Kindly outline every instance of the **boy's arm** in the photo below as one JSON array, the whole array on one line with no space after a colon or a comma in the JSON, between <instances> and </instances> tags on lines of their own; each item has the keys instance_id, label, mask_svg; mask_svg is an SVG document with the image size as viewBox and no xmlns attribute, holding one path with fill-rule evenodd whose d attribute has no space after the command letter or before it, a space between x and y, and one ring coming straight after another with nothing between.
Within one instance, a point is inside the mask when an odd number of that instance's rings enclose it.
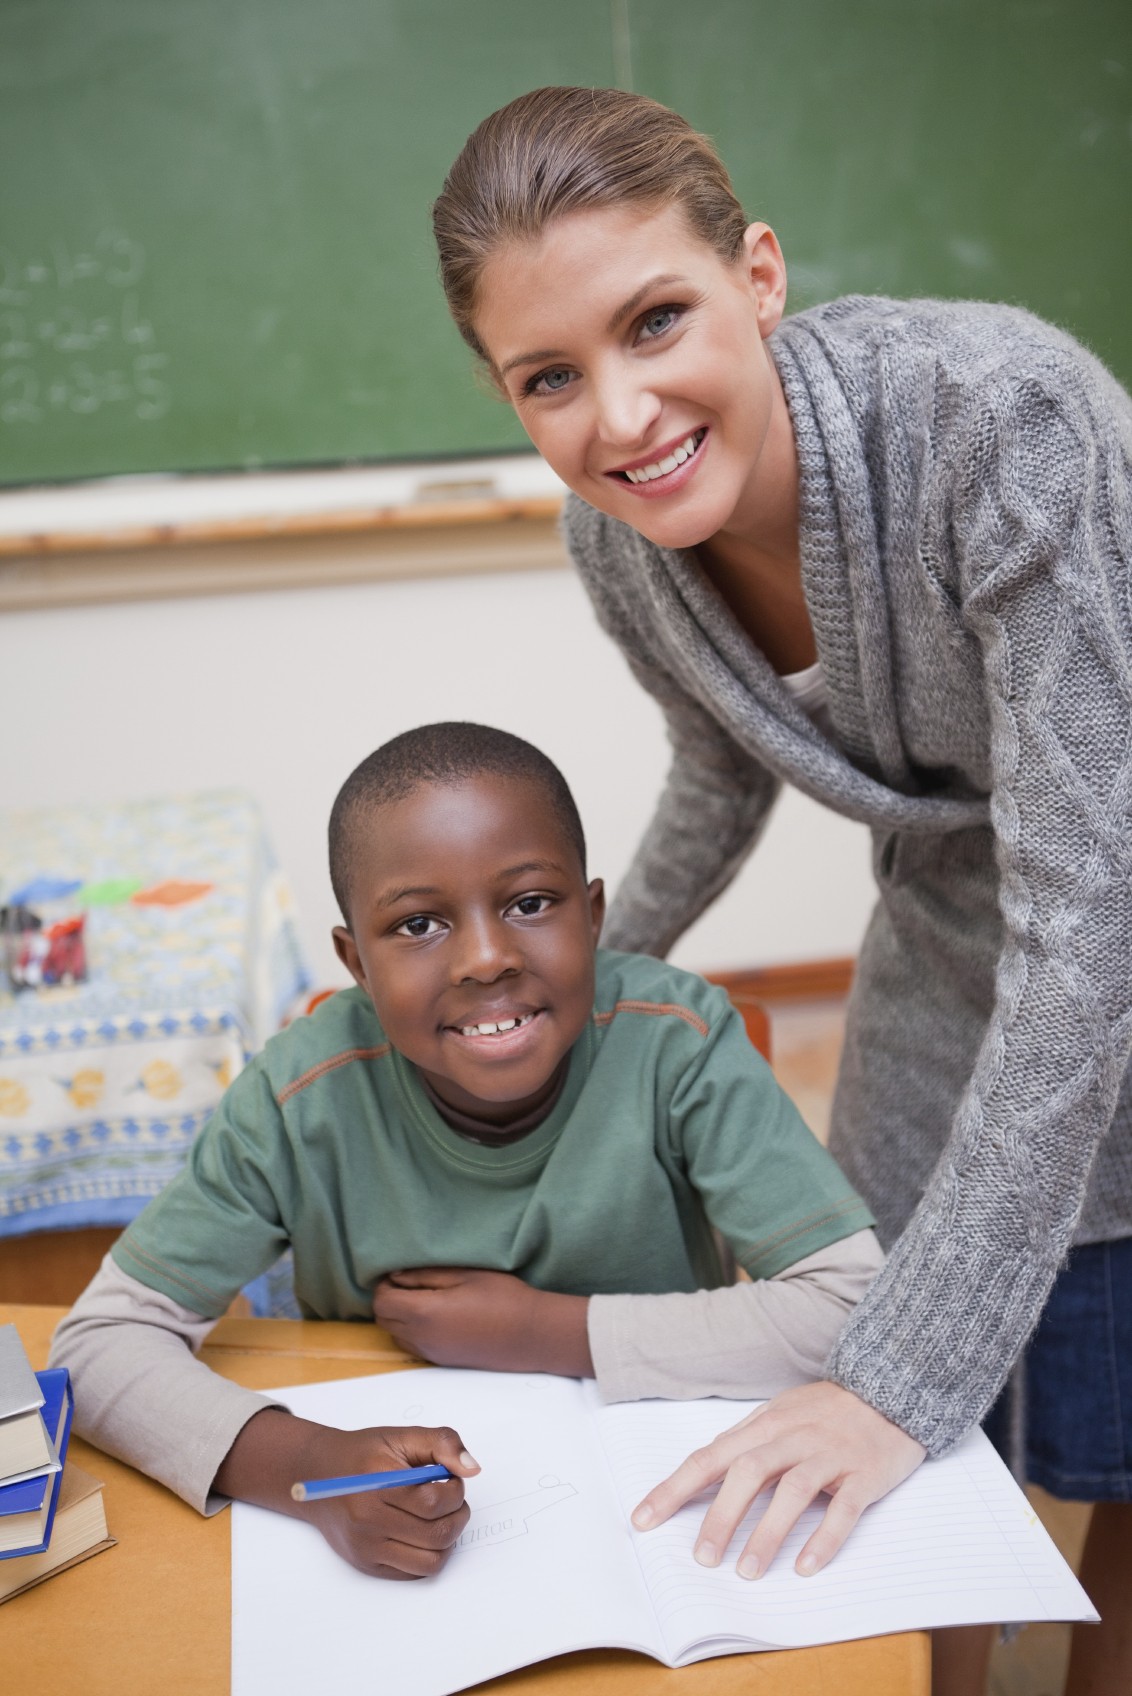
<instances>
[{"instance_id":1,"label":"boy's arm","mask_svg":"<svg viewBox=\"0 0 1132 1696\"><path fill-rule=\"evenodd\" d=\"M196 1314L122 1271L108 1254L95 1278L54 1333L49 1364L67 1366L74 1386L76 1431L95 1446L153 1476L202 1513L215 1513L227 1500L212 1492L213 1479L241 1429L256 1413L279 1404L219 1377L193 1356L217 1321Z\"/></svg>"},{"instance_id":2,"label":"boy's arm","mask_svg":"<svg viewBox=\"0 0 1132 1696\"><path fill-rule=\"evenodd\" d=\"M54 1335L50 1363L69 1367L74 1382L77 1430L87 1439L166 1484L203 1513L217 1511L230 1495L312 1521L337 1551L365 1573L390 1578L424 1577L438 1570L468 1521L462 1479L479 1468L449 1429L395 1428L342 1432L291 1416L285 1408L221 1378L191 1355L216 1321L198 1316L125 1273L107 1256L102 1268ZM444 1482L302 1505L292 1502L289 1489L295 1480L400 1468L437 1460L454 1474Z\"/></svg>"},{"instance_id":3,"label":"boy's arm","mask_svg":"<svg viewBox=\"0 0 1132 1696\"><path fill-rule=\"evenodd\" d=\"M736 1398L761 1398L822 1377L827 1357L848 1316L882 1266L885 1258L873 1231L866 1228L833 1243L768 1277L715 1290L659 1295L600 1295L590 1298L588 1314L589 1345L599 1389L607 1402L654 1397L689 1399L714 1395Z\"/></svg>"},{"instance_id":4,"label":"boy's arm","mask_svg":"<svg viewBox=\"0 0 1132 1696\"><path fill-rule=\"evenodd\" d=\"M721 1289L691 1293L602 1295L586 1298L538 1290L512 1274L468 1268L421 1268L389 1275L376 1285L374 1316L403 1346L434 1364L595 1377L606 1401L661 1397L682 1400L711 1395L747 1398L770 1396L785 1388L820 1378L825 1360L848 1315L884 1262L873 1230L860 1230L807 1256L770 1277Z\"/></svg>"}]
</instances>

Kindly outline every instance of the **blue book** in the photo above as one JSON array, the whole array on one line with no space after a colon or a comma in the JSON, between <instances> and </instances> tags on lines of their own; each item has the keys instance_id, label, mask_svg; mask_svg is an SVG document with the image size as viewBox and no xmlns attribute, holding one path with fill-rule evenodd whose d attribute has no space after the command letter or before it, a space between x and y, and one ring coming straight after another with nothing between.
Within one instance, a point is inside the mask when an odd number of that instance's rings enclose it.
<instances>
[{"instance_id":1,"label":"blue book","mask_svg":"<svg viewBox=\"0 0 1132 1696\"><path fill-rule=\"evenodd\" d=\"M58 1470L0 1487L0 1559L42 1552L48 1547L62 1478L73 1413L73 1399L68 1372L64 1367L37 1372L36 1377L44 1397L41 1414L59 1461Z\"/></svg>"}]
</instances>

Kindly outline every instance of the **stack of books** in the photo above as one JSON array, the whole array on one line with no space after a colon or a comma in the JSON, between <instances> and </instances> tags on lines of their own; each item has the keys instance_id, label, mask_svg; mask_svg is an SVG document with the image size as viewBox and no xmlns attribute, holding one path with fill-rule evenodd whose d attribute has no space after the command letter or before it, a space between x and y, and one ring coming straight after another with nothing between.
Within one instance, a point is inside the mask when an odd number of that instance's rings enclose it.
<instances>
[{"instance_id":1,"label":"stack of books","mask_svg":"<svg viewBox=\"0 0 1132 1696\"><path fill-rule=\"evenodd\" d=\"M65 1368L33 1372L14 1325L0 1326L0 1564L0 1603L11 1598L60 1570L110 1546L102 1497L102 1485L66 1459L73 1408L70 1382Z\"/></svg>"}]
</instances>

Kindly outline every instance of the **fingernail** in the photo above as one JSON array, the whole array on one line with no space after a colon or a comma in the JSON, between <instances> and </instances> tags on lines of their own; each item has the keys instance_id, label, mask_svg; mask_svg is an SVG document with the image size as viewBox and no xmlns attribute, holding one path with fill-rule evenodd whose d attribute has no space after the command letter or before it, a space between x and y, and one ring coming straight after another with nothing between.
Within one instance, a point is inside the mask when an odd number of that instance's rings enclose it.
<instances>
[{"instance_id":1,"label":"fingernail","mask_svg":"<svg viewBox=\"0 0 1132 1696\"><path fill-rule=\"evenodd\" d=\"M737 1570L740 1576L745 1579L754 1580L761 1576L762 1568L758 1557L751 1555L744 1555L739 1561Z\"/></svg>"},{"instance_id":2,"label":"fingernail","mask_svg":"<svg viewBox=\"0 0 1132 1696\"><path fill-rule=\"evenodd\" d=\"M461 1450L459 1458L462 1465L476 1470L480 1470L479 1463L465 1450Z\"/></svg>"},{"instance_id":3,"label":"fingernail","mask_svg":"<svg viewBox=\"0 0 1132 1696\"><path fill-rule=\"evenodd\" d=\"M720 1557L718 1551L714 1545L707 1541L702 1541L695 1546L694 1557L698 1563L706 1567L714 1567L718 1565Z\"/></svg>"},{"instance_id":4,"label":"fingernail","mask_svg":"<svg viewBox=\"0 0 1132 1696\"><path fill-rule=\"evenodd\" d=\"M816 1572L818 1564L817 1559L813 1554L807 1554L800 1557L796 1565L796 1570L800 1576L811 1576Z\"/></svg>"},{"instance_id":5,"label":"fingernail","mask_svg":"<svg viewBox=\"0 0 1132 1696\"><path fill-rule=\"evenodd\" d=\"M655 1517L653 1510L646 1505L642 1505L635 1509L631 1517L633 1525L639 1529L646 1529L653 1524Z\"/></svg>"}]
</instances>

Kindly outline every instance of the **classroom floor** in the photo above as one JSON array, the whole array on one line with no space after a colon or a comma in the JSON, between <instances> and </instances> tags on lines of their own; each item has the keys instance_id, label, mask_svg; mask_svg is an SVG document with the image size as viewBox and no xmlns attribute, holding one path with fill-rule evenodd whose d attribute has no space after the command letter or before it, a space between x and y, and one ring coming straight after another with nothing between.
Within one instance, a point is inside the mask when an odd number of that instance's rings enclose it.
<instances>
[{"instance_id":1,"label":"classroom floor","mask_svg":"<svg viewBox=\"0 0 1132 1696\"><path fill-rule=\"evenodd\" d=\"M843 1014L841 1000L780 1003L770 1006L773 1066L776 1074L817 1136L824 1141L828 1133L830 1108L843 1033ZM1028 1625L1012 1642L995 1647L986 1696L1061 1696L1069 1654L1069 1627L1054 1625ZM1028 1491L1031 1503L1064 1556L1076 1570L1088 1525L1089 1509L1082 1505L1057 1501L1036 1488Z\"/></svg>"}]
</instances>

